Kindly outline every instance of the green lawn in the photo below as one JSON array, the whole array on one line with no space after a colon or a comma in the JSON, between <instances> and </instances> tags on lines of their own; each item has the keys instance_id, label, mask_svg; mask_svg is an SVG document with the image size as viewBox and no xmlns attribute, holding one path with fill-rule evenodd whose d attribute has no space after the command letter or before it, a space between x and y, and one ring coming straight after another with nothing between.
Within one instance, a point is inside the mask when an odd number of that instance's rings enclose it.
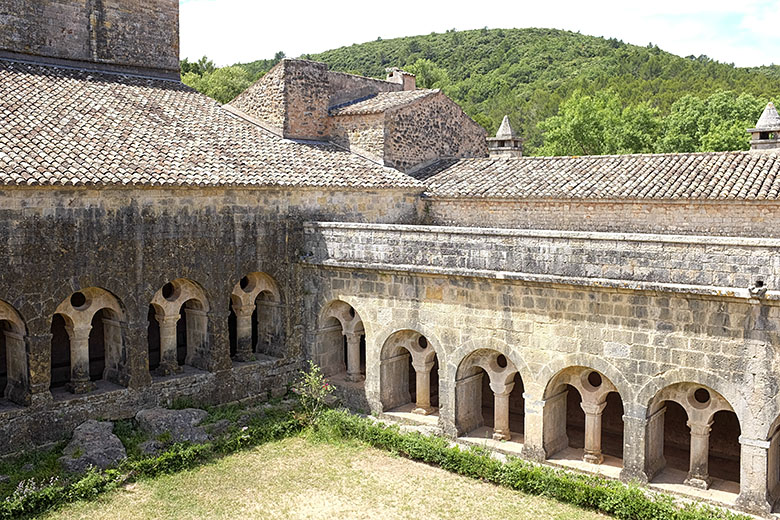
<instances>
[{"instance_id":1,"label":"green lawn","mask_svg":"<svg viewBox=\"0 0 780 520\"><path fill-rule=\"evenodd\" d=\"M319 443L297 437L263 445L252 450L227 457L197 469L136 483L91 502L73 504L44 517L51 519L184 519L223 518L292 519L500 519L571 520L609 517L540 497L531 496L471 479L357 444L339 444Z\"/></svg>"}]
</instances>

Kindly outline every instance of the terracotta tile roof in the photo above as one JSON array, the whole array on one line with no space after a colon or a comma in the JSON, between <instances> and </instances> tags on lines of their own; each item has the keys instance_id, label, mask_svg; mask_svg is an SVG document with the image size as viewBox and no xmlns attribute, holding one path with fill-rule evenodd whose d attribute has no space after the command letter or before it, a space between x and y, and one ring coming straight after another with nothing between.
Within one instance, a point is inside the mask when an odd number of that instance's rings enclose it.
<instances>
[{"instance_id":1,"label":"terracotta tile roof","mask_svg":"<svg viewBox=\"0 0 780 520\"><path fill-rule=\"evenodd\" d=\"M330 108L329 112L332 116L365 114L380 113L396 107L406 105L419 99L441 92L437 89L419 89L415 90L388 92L381 92L375 95L357 100Z\"/></svg>"},{"instance_id":2,"label":"terracotta tile roof","mask_svg":"<svg viewBox=\"0 0 780 520\"><path fill-rule=\"evenodd\" d=\"M333 145L285 140L261 127L233 116L215 102L178 82L151 79L0 60L0 185L184 185L189 186L232 185L368 188L420 187L414 179Z\"/></svg>"},{"instance_id":3,"label":"terracotta tile roof","mask_svg":"<svg viewBox=\"0 0 780 520\"><path fill-rule=\"evenodd\" d=\"M491 159L467 159L443 161L414 173L414 177L426 183L428 194L434 197L503 198L512 199L640 199L725 200L774 200L780 198L780 156L778 151L766 152L734 152L624 155L618 156L551 157L534 157Z\"/></svg>"}]
</instances>

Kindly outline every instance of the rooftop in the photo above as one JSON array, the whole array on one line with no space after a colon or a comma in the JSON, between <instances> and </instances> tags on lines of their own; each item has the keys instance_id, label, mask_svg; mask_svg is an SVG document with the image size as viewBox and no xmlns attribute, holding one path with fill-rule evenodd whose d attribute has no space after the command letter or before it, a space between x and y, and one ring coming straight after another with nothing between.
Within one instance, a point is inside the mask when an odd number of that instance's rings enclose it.
<instances>
[{"instance_id":1,"label":"rooftop","mask_svg":"<svg viewBox=\"0 0 780 520\"><path fill-rule=\"evenodd\" d=\"M414 177L426 184L428 196L447 198L451 197L514 199L566 199L717 200L776 200L780 198L780 151L736 152L653 154L569 157L537 157L445 160L415 173Z\"/></svg>"},{"instance_id":2,"label":"rooftop","mask_svg":"<svg viewBox=\"0 0 780 520\"><path fill-rule=\"evenodd\" d=\"M70 185L233 186L379 188L420 188L414 179L332 144L287 140L260 126L237 117L209 98L178 82L0 59L0 119L4 128L0 135L0 185Z\"/></svg>"},{"instance_id":3,"label":"rooftop","mask_svg":"<svg viewBox=\"0 0 780 520\"><path fill-rule=\"evenodd\" d=\"M407 105L422 98L441 92L437 89L419 89L415 90L388 92L382 92L371 96L333 107L329 111L331 116L367 114L381 113L396 107Z\"/></svg>"}]
</instances>

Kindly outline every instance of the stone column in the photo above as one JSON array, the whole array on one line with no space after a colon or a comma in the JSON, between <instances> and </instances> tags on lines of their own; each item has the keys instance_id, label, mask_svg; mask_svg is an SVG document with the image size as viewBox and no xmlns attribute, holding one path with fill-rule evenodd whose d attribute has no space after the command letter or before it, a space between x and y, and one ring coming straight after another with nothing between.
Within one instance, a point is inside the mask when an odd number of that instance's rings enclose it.
<instances>
[{"instance_id":1,"label":"stone column","mask_svg":"<svg viewBox=\"0 0 780 520\"><path fill-rule=\"evenodd\" d=\"M606 401L600 403L589 403L581 402L581 406L585 414L585 428L584 451L583 460L588 463L595 464L600 464L604 461L601 446L602 413L606 405Z\"/></svg>"},{"instance_id":2,"label":"stone column","mask_svg":"<svg viewBox=\"0 0 780 520\"><path fill-rule=\"evenodd\" d=\"M514 382L507 384L499 384L495 385L491 382L490 387L494 394L494 417L493 440L511 440L511 435L509 417L509 397L514 386Z\"/></svg>"},{"instance_id":3,"label":"stone column","mask_svg":"<svg viewBox=\"0 0 780 520\"><path fill-rule=\"evenodd\" d=\"M160 335L160 363L157 372L160 375L169 375L180 371L180 367L177 359L177 323L180 318L180 315L164 316L156 313L155 317L159 323Z\"/></svg>"},{"instance_id":4,"label":"stone column","mask_svg":"<svg viewBox=\"0 0 780 520\"><path fill-rule=\"evenodd\" d=\"M236 360L243 362L254 360L252 340L252 315L255 309L255 304L235 306L234 304L233 309L236 316Z\"/></svg>"},{"instance_id":5,"label":"stone column","mask_svg":"<svg viewBox=\"0 0 780 520\"><path fill-rule=\"evenodd\" d=\"M685 481L685 484L702 489L707 489L711 482L708 470L709 444L709 437L712 424L712 420L705 423L697 423L689 420L687 424L689 425L691 435L690 450L690 466L688 476Z\"/></svg>"},{"instance_id":6,"label":"stone column","mask_svg":"<svg viewBox=\"0 0 780 520\"><path fill-rule=\"evenodd\" d=\"M415 371L416 383L416 406L412 413L423 415L428 415L435 410L431 405L430 392L430 373L434 365L434 361L430 361L419 364L413 362L412 365Z\"/></svg>"},{"instance_id":7,"label":"stone column","mask_svg":"<svg viewBox=\"0 0 780 520\"><path fill-rule=\"evenodd\" d=\"M89 364L89 337L91 329L91 324L68 326L66 328L70 341L70 352L71 360L70 381L67 386L68 390L75 394L80 394L87 393L93 390L95 385L90 381Z\"/></svg>"},{"instance_id":8,"label":"stone column","mask_svg":"<svg viewBox=\"0 0 780 520\"><path fill-rule=\"evenodd\" d=\"M26 348L28 355L28 367L30 394L30 406L35 407L45 406L52 401L52 396L50 391L51 377L51 348L52 336L51 332L47 332L37 335L27 335L25 342Z\"/></svg>"},{"instance_id":9,"label":"stone column","mask_svg":"<svg viewBox=\"0 0 780 520\"><path fill-rule=\"evenodd\" d=\"M771 503L769 493L770 478L768 473L769 467L769 461L770 441L750 439L740 436L739 441L741 445L740 466L740 493L737 499L737 504L748 511L766 513L771 513Z\"/></svg>"},{"instance_id":10,"label":"stone column","mask_svg":"<svg viewBox=\"0 0 780 520\"><path fill-rule=\"evenodd\" d=\"M364 375L360 372L360 342L361 334L357 333L347 333L345 335L347 339L347 381L355 382L359 382L365 379Z\"/></svg>"}]
</instances>

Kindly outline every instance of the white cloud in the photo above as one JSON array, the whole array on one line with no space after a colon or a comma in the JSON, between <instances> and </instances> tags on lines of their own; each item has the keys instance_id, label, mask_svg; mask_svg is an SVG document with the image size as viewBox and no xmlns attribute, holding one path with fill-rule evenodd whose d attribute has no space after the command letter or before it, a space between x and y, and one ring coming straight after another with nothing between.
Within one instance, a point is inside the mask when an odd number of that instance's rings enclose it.
<instances>
[{"instance_id":1,"label":"white cloud","mask_svg":"<svg viewBox=\"0 0 780 520\"><path fill-rule=\"evenodd\" d=\"M653 2L638 2L611 0L592 2L565 0L541 3L521 2L484 2L484 9L475 10L473 2L401 0L380 3L351 0L329 2L302 0L292 3L245 0L181 0L181 44L183 57L196 58L206 54L221 65L271 57L280 49L290 57L377 39L440 32L451 28L470 29L484 27L551 27L579 31L585 34L618 38L641 46L651 41L665 50L682 55L706 54L712 58L745 66L780 62L780 0L744 0L738 3L731 0L657 0Z\"/></svg>"}]
</instances>

